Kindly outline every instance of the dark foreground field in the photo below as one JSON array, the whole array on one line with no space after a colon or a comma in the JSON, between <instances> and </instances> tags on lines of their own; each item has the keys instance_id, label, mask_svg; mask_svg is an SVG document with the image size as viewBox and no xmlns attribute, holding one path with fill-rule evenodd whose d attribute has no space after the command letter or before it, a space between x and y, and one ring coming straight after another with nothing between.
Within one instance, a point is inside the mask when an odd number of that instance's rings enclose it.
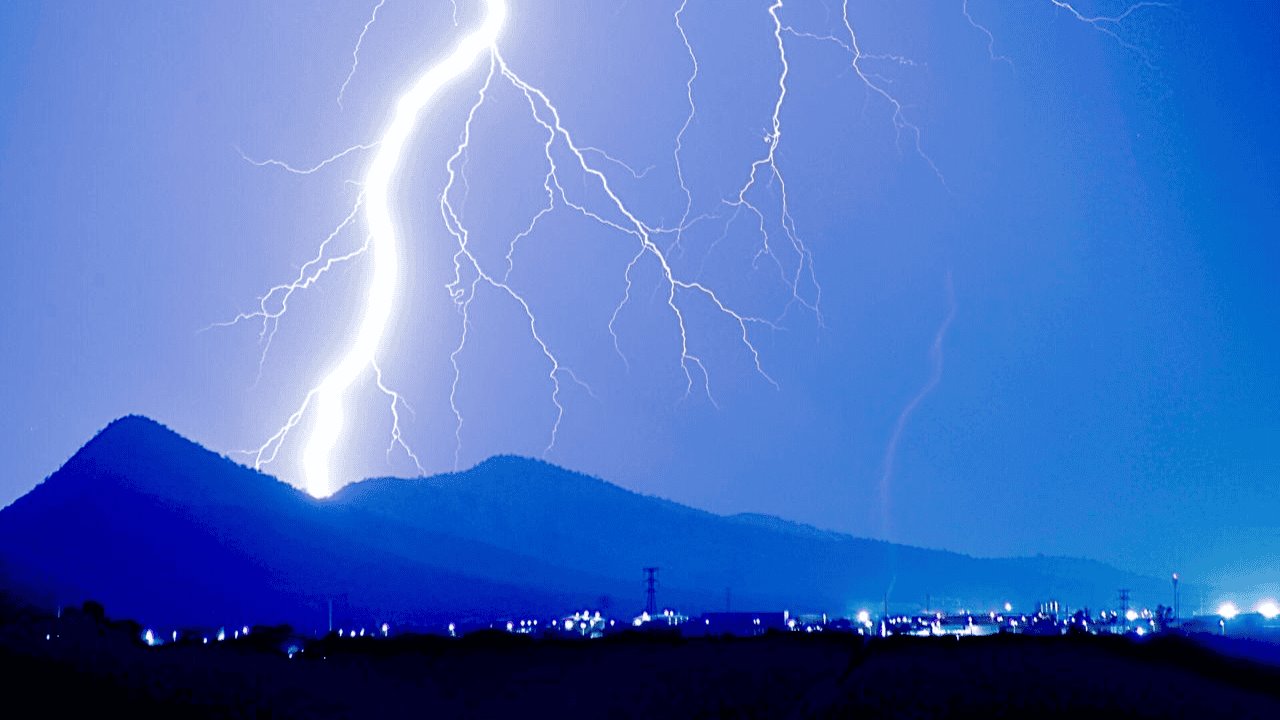
<instances>
[{"instance_id":1,"label":"dark foreground field","mask_svg":"<svg viewBox=\"0 0 1280 720\"><path fill-rule=\"evenodd\" d=\"M82 618L60 623L61 636L46 640L39 622L11 623L0 628L0 676L8 707L27 708L39 716L98 716L118 712L127 717L708 717L1082 717L1086 716L1280 718L1280 672L1270 666L1225 658L1185 639L1165 638L1139 643L1093 636L1050 638L1011 636L962 640L909 638L863 643L849 636L771 635L757 638L686 640L640 636L580 642L534 641L516 637L426 638L381 641L337 640L316 645L293 659L245 642L151 648L139 645L131 628Z\"/></svg>"}]
</instances>

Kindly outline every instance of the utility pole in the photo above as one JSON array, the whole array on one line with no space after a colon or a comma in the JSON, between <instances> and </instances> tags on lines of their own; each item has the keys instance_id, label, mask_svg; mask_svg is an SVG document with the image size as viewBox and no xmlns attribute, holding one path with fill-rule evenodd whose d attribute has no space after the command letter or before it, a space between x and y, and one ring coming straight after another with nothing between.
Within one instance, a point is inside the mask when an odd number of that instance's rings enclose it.
<instances>
[{"instance_id":1,"label":"utility pole","mask_svg":"<svg viewBox=\"0 0 1280 720\"><path fill-rule=\"evenodd\" d=\"M1172 575L1173 597L1173 605L1172 610L1173 616L1173 620L1178 620L1180 611L1179 573L1175 572Z\"/></svg>"},{"instance_id":2,"label":"utility pole","mask_svg":"<svg viewBox=\"0 0 1280 720\"><path fill-rule=\"evenodd\" d=\"M328 633L332 634L333 628L333 603L332 598L328 598Z\"/></svg>"},{"instance_id":3,"label":"utility pole","mask_svg":"<svg viewBox=\"0 0 1280 720\"><path fill-rule=\"evenodd\" d=\"M646 575L646 597L645 612L651 617L657 614L656 594L657 576L660 567L644 567L643 570Z\"/></svg>"},{"instance_id":4,"label":"utility pole","mask_svg":"<svg viewBox=\"0 0 1280 720\"><path fill-rule=\"evenodd\" d=\"M1121 615L1126 617L1129 609L1130 595L1130 590L1126 588L1119 589L1119 598L1121 606Z\"/></svg>"}]
</instances>

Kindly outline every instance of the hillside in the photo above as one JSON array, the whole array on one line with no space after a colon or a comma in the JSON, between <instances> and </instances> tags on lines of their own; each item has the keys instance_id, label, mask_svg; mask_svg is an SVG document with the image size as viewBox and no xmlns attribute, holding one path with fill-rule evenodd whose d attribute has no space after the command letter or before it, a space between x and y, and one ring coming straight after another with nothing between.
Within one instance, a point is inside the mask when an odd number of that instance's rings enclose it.
<instances>
[{"instance_id":1,"label":"hillside","mask_svg":"<svg viewBox=\"0 0 1280 720\"><path fill-rule=\"evenodd\" d=\"M97 598L115 614L158 624L214 625L288 621L301 628L321 628L332 600L338 621L436 626L447 621L554 613L602 605L623 614L639 610L643 597L640 567L661 566L660 601L687 611L722 610L728 596L735 608L848 613L881 605L888 591L890 607L916 611L930 595L934 608L986 610L1009 600L1023 607L1050 596L1078 605L1107 603L1118 586L1132 587L1136 602L1160 602L1163 585L1094 562L1050 558L991 560L866 540L759 515L721 516L626 490L601 480L525 458L496 457L464 472L410 480L386 478L354 483L327 500L316 500L277 480L213 453L147 418L127 417L110 424L40 486L0 512L0 571L14 584L50 604Z\"/></svg>"}]
</instances>

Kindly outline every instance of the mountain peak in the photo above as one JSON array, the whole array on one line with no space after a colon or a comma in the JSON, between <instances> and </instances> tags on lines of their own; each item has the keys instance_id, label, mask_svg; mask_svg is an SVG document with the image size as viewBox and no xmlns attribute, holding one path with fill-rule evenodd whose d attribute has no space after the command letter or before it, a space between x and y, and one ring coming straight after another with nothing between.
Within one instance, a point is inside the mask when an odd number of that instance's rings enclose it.
<instances>
[{"instance_id":1,"label":"mountain peak","mask_svg":"<svg viewBox=\"0 0 1280 720\"><path fill-rule=\"evenodd\" d=\"M234 505L275 494L288 487L283 483L216 453L187 438L160 422L142 415L132 414L112 420L32 493L65 497L101 498L101 493L122 489L179 503Z\"/></svg>"},{"instance_id":2,"label":"mountain peak","mask_svg":"<svg viewBox=\"0 0 1280 720\"><path fill-rule=\"evenodd\" d=\"M138 414L129 414L111 421L94 436L90 443L102 439L116 442L127 438L156 437L170 436L181 438L178 433L162 423L147 416Z\"/></svg>"}]
</instances>

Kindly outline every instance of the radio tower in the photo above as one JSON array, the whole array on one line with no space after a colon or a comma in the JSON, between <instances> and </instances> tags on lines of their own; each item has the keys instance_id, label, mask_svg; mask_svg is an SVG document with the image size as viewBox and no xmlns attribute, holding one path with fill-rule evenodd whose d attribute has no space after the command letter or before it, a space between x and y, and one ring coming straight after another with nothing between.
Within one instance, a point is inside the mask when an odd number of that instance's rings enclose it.
<instances>
[{"instance_id":1,"label":"radio tower","mask_svg":"<svg viewBox=\"0 0 1280 720\"><path fill-rule=\"evenodd\" d=\"M651 617L657 614L656 594L657 574L660 567L646 567L642 569L646 575L646 595L645 612Z\"/></svg>"}]
</instances>

